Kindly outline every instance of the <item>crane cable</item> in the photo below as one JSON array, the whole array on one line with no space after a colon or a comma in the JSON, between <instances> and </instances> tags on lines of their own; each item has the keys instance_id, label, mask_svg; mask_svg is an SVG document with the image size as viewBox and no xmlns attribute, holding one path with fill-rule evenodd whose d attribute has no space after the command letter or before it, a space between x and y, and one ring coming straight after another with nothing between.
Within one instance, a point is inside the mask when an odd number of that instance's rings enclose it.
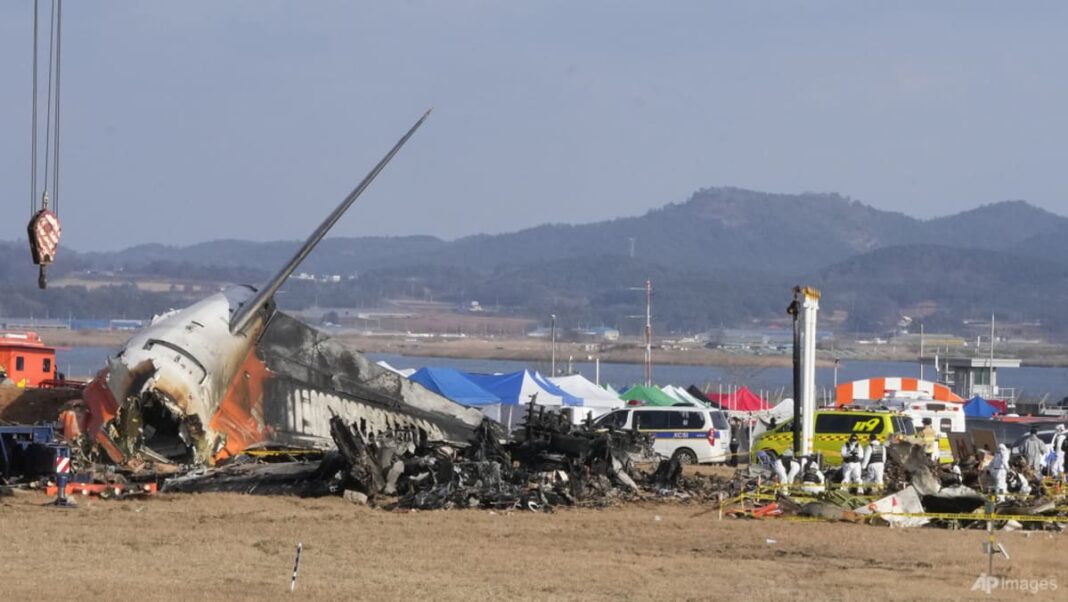
<instances>
[{"instance_id":1,"label":"crane cable","mask_svg":"<svg viewBox=\"0 0 1068 602\"><path fill-rule=\"evenodd\" d=\"M40 209L37 204L38 175L37 170L39 134L38 129L38 100L39 0L34 0L33 31L32 117L31 168L31 217L27 230L34 263L40 265L38 284L43 290L46 286L45 268L54 260L61 232L58 216L60 117L60 75L62 0L52 0L50 14L47 87L43 185ZM52 196L51 210L49 206L49 187L50 179ZM53 128L53 114L55 121Z\"/></svg>"},{"instance_id":2,"label":"crane cable","mask_svg":"<svg viewBox=\"0 0 1068 602\"><path fill-rule=\"evenodd\" d=\"M33 30L32 35L33 39L32 60L32 103L31 136L31 176L30 199L30 212L31 216L36 212L37 200L37 143L38 139L37 128L38 99L37 95L38 89L38 83L37 79L38 73L38 0L34 0Z\"/></svg>"}]
</instances>

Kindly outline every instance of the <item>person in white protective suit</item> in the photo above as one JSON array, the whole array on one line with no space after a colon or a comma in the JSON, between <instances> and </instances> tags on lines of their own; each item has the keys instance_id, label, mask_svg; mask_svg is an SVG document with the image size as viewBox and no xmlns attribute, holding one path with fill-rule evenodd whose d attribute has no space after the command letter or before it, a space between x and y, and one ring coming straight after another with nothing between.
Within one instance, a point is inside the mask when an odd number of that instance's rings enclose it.
<instances>
[{"instance_id":1,"label":"person in white protective suit","mask_svg":"<svg viewBox=\"0 0 1068 602\"><path fill-rule=\"evenodd\" d=\"M951 486L959 486L963 485L963 477L961 469L959 464L955 463L950 466L949 471L951 475L950 481Z\"/></svg>"},{"instance_id":2,"label":"person in white protective suit","mask_svg":"<svg viewBox=\"0 0 1068 602\"><path fill-rule=\"evenodd\" d=\"M869 435L869 444L865 447L862 468L867 482L872 484L872 487L878 490L882 490L884 483L884 472L887 459L887 455L886 448L879 441L875 434Z\"/></svg>"},{"instance_id":3,"label":"person in white protective suit","mask_svg":"<svg viewBox=\"0 0 1068 602\"><path fill-rule=\"evenodd\" d=\"M794 457L792 449L786 449L781 457L777 457L773 465L773 469L780 485L788 485L794 482L801 469L801 463Z\"/></svg>"},{"instance_id":4,"label":"person in white protective suit","mask_svg":"<svg viewBox=\"0 0 1068 602\"><path fill-rule=\"evenodd\" d=\"M1055 479L1062 479L1065 467L1065 443L1068 438L1068 433L1065 432L1065 426L1059 423L1056 428L1056 432L1052 440L1050 448L1051 461L1049 471L1051 476Z\"/></svg>"},{"instance_id":5,"label":"person in white protective suit","mask_svg":"<svg viewBox=\"0 0 1068 602\"><path fill-rule=\"evenodd\" d=\"M1020 473L1010 469L1007 474L1007 490L1011 493L1018 494L1022 496L1027 496L1031 493L1032 489L1027 479Z\"/></svg>"},{"instance_id":6,"label":"person in white protective suit","mask_svg":"<svg viewBox=\"0 0 1068 602\"><path fill-rule=\"evenodd\" d=\"M861 471L862 460L864 452L859 442L856 434L851 434L848 440L841 448L842 466L842 483L844 488L848 488L849 484L856 484L856 492L859 496L863 494Z\"/></svg>"},{"instance_id":7,"label":"person in white protective suit","mask_svg":"<svg viewBox=\"0 0 1068 602\"><path fill-rule=\"evenodd\" d=\"M801 476L801 492L811 495L825 492L825 478L819 467L819 458L815 454L804 459L804 465Z\"/></svg>"},{"instance_id":8,"label":"person in white protective suit","mask_svg":"<svg viewBox=\"0 0 1068 602\"><path fill-rule=\"evenodd\" d=\"M987 468L988 473L994 480L994 490L997 501L1001 501L1007 492L1007 482L1009 459L1009 452L1008 447L1004 444L999 444L998 450L990 464Z\"/></svg>"}]
</instances>

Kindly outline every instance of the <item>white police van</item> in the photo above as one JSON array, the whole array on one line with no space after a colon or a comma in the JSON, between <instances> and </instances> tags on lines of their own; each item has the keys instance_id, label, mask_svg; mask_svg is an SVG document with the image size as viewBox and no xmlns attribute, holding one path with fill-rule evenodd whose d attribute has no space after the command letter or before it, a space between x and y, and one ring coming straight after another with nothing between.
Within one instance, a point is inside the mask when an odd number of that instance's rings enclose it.
<instances>
[{"instance_id":1,"label":"white police van","mask_svg":"<svg viewBox=\"0 0 1068 602\"><path fill-rule=\"evenodd\" d=\"M687 406L659 407L652 406L636 406L615 410L597 419L594 424L595 428L635 429L641 432L650 434L654 439L654 451L665 458L676 457L682 464L724 462L729 459L730 430L726 415L719 410Z\"/></svg>"}]
</instances>

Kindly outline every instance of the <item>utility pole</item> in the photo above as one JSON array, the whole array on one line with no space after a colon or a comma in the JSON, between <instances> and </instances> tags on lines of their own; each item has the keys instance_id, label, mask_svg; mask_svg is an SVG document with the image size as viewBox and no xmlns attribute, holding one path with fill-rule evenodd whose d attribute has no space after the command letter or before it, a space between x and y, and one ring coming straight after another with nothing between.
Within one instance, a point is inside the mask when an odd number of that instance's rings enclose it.
<instances>
[{"instance_id":1,"label":"utility pole","mask_svg":"<svg viewBox=\"0 0 1068 602\"><path fill-rule=\"evenodd\" d=\"M924 357L924 326L922 322L920 325L920 342L919 365L919 379L922 380L924 379L924 367L923 363Z\"/></svg>"},{"instance_id":2,"label":"utility pole","mask_svg":"<svg viewBox=\"0 0 1068 602\"><path fill-rule=\"evenodd\" d=\"M644 317L645 318L644 337L645 341L644 362L644 382L645 386L651 386L652 382L652 368L651 345L652 338L651 311L652 285L651 280L646 280L643 287L632 287L628 289L637 291L642 290L645 292L646 309ZM641 318L641 315L629 315L628 318Z\"/></svg>"},{"instance_id":3,"label":"utility pole","mask_svg":"<svg viewBox=\"0 0 1068 602\"><path fill-rule=\"evenodd\" d=\"M994 379L993 375L994 361L994 348L995 326L995 317L992 312L991 317L990 353L988 371L988 387L987 398L991 398L995 395L994 386Z\"/></svg>"},{"instance_id":4,"label":"utility pole","mask_svg":"<svg viewBox=\"0 0 1068 602\"><path fill-rule=\"evenodd\" d=\"M652 337L651 316L651 303L652 287L651 280L645 280L646 306L645 343L644 372L646 386L651 386L652 382L651 342Z\"/></svg>"},{"instance_id":5,"label":"utility pole","mask_svg":"<svg viewBox=\"0 0 1068 602\"><path fill-rule=\"evenodd\" d=\"M556 376L556 365L555 367L556 359L556 314L551 314L551 376Z\"/></svg>"}]
</instances>

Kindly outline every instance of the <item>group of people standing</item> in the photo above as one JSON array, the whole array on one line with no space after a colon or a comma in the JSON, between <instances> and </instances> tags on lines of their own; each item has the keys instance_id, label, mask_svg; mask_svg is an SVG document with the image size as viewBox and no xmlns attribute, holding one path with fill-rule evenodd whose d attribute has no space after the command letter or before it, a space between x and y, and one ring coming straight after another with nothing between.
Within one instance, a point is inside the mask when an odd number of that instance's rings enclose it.
<instances>
[{"instance_id":1,"label":"group of people standing","mask_svg":"<svg viewBox=\"0 0 1068 602\"><path fill-rule=\"evenodd\" d=\"M1023 458L1026 466L1030 468L1038 475L1045 475L1061 481L1065 480L1065 455L1068 450L1068 434L1063 424L1058 424L1049 446L1039 437L1037 427L1032 427L1029 435L1020 446L1020 454ZM993 479L995 495L1000 498L1010 491L1027 495L1031 489L1027 479L1012 471L1010 464L1011 452L1006 444L1001 444L987 468L988 475Z\"/></svg>"},{"instance_id":2,"label":"group of people standing","mask_svg":"<svg viewBox=\"0 0 1068 602\"><path fill-rule=\"evenodd\" d=\"M886 448L874 434L869 436L867 445L862 445L857 435L853 433L841 448L842 464L842 482L844 487L852 487L858 495L863 495L865 484L875 490L881 490L884 484L885 467L887 460ZM772 465L778 483L788 485L800 481L804 493L819 493L824 490L825 476L820 469L818 455L795 457L791 449L786 449L783 454L775 459Z\"/></svg>"},{"instance_id":3,"label":"group of people standing","mask_svg":"<svg viewBox=\"0 0 1068 602\"><path fill-rule=\"evenodd\" d=\"M841 481L843 486L862 496L866 486L877 492L884 488L885 469L888 458L886 446L873 434L868 436L866 445L862 444L857 435L852 433L841 448ZM1034 426L1018 450L1026 465L1039 475L1043 474L1064 481L1066 474L1065 458L1068 451L1068 431L1061 423L1056 428L1052 441L1047 445L1038 435ZM788 485L800 482L805 493L819 493L824 491L825 476L820 469L819 455L795 457L791 448L773 460L772 466L777 483ZM1026 495L1031 488L1025 475L1014 472L1010 466L1011 453L1007 445L1001 444L986 469L994 483L993 488L999 499L1009 491ZM930 445L924 437L925 452L929 446L932 459L937 462L939 457L937 435ZM955 464L953 468L959 479L960 469ZM930 428L930 422L924 421L925 430ZM732 457L737 448L732 444Z\"/></svg>"},{"instance_id":4,"label":"group of people standing","mask_svg":"<svg viewBox=\"0 0 1068 602\"><path fill-rule=\"evenodd\" d=\"M848 440L842 447L841 452L842 456L843 486L855 485L857 494L861 496L864 492L863 483L869 483L874 490L881 490L884 484L884 477L887 455L885 446L881 444L876 435L868 435L868 445L862 447L856 434L851 434Z\"/></svg>"}]
</instances>

